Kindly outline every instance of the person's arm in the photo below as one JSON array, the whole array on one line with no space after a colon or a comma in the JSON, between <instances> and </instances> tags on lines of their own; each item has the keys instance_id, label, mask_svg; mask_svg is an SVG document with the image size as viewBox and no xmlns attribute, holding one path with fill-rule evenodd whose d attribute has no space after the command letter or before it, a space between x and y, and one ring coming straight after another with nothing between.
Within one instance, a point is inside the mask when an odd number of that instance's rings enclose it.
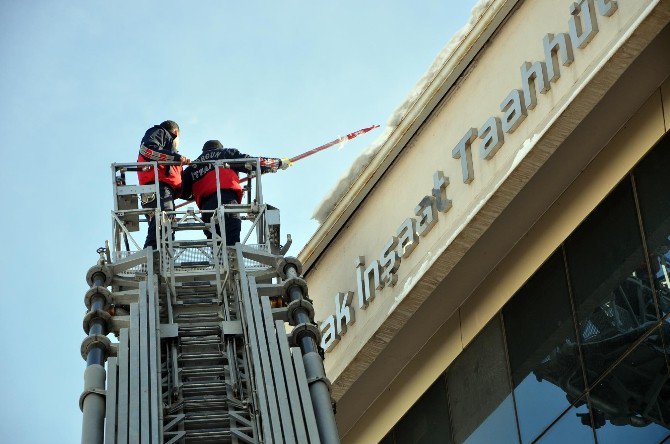
<instances>
[{"instance_id":1,"label":"person's arm","mask_svg":"<svg viewBox=\"0 0 670 444\"><path fill-rule=\"evenodd\" d=\"M283 166L283 161L278 158L270 158L260 157L261 165L261 172L264 173L271 172L275 172Z\"/></svg>"},{"instance_id":2,"label":"person's arm","mask_svg":"<svg viewBox=\"0 0 670 444\"><path fill-rule=\"evenodd\" d=\"M260 158L261 166L261 173L275 172L282 167L282 160L277 158L269 158L249 155L242 153L237 148L227 148L223 150L223 154L219 158L226 159L253 158ZM243 165L237 165L231 165L231 168L237 172L250 173Z\"/></svg>"},{"instance_id":3,"label":"person's arm","mask_svg":"<svg viewBox=\"0 0 670 444\"><path fill-rule=\"evenodd\" d=\"M172 151L171 147L166 147L171 139L166 130L162 128L156 130L145 135L141 142L140 153L150 161L173 161L182 162L182 156L176 152Z\"/></svg>"}]
</instances>

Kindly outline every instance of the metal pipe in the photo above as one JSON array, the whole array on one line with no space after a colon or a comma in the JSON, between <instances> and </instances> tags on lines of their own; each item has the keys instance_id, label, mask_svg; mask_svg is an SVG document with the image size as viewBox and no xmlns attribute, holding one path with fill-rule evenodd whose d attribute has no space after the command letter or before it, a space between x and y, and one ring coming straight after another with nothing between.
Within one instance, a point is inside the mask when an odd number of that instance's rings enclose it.
<instances>
[{"instance_id":1,"label":"metal pipe","mask_svg":"<svg viewBox=\"0 0 670 444\"><path fill-rule=\"evenodd\" d=\"M310 396L315 412L315 417L321 443L328 444L339 444L340 441L331 401L330 389L327 383L325 382L325 371L321 357L317 352L312 352L303 355L303 359L307 380L310 381L309 386ZM323 379L314 379L322 377Z\"/></svg>"},{"instance_id":2,"label":"metal pipe","mask_svg":"<svg viewBox=\"0 0 670 444\"><path fill-rule=\"evenodd\" d=\"M318 352L317 341L313 337L305 335L301 338L299 345L303 354L303 355L312 352ZM295 311L294 316L297 324L308 323L312 321L309 316L309 314L306 309L300 308ZM300 288L294 285L289 291L290 302L304 298L303 297L302 292Z\"/></svg>"},{"instance_id":3,"label":"metal pipe","mask_svg":"<svg viewBox=\"0 0 670 444\"><path fill-rule=\"evenodd\" d=\"M88 353L86 361L88 366L95 365L102 365L104 362L104 349L100 346L92 346ZM92 320L90 325L89 336L100 334L104 334L105 324L103 320L97 318ZM99 310L104 307L104 298L100 297L94 297L92 300L91 311Z\"/></svg>"},{"instance_id":4,"label":"metal pipe","mask_svg":"<svg viewBox=\"0 0 670 444\"><path fill-rule=\"evenodd\" d=\"M105 386L106 373L103 365L95 364L87 367L84 374L84 388L85 392L91 391L84 399L82 406L83 415L82 430L82 444L102 444L104 439L105 399L101 393L97 393L96 390L104 390Z\"/></svg>"},{"instance_id":5,"label":"metal pipe","mask_svg":"<svg viewBox=\"0 0 670 444\"><path fill-rule=\"evenodd\" d=\"M102 345L94 345L89 349L86 358L87 367L84 373L84 387L83 400L81 405L83 414L82 423L82 444L102 444L104 439L105 401L104 395L106 376L104 364L107 355ZM89 336L106 334L106 328L104 320L98 318L91 321ZM105 298L101 296L92 297L90 311L103 310L105 303ZM106 278L100 274L95 274L93 278L93 287L103 286Z\"/></svg>"},{"instance_id":6,"label":"metal pipe","mask_svg":"<svg viewBox=\"0 0 670 444\"><path fill-rule=\"evenodd\" d=\"M329 386L326 381L326 376L322 358L318 352L317 339L308 332L301 337L299 345L303 355L303 361L307 380L311 381L309 385L310 396L314 409L320 441L325 444L339 444L340 440L334 415ZM311 323L310 313L305 308L297 308L294 313L294 321L298 324L304 324ZM303 298L302 289L297 285L289 288L289 297L292 302ZM285 266L284 272L289 279L298 277L297 267L290 263Z\"/></svg>"},{"instance_id":7,"label":"metal pipe","mask_svg":"<svg viewBox=\"0 0 670 444\"><path fill-rule=\"evenodd\" d=\"M98 346L92 347L87 356L87 361L86 359L87 366L98 365L99 362L103 362L104 355L104 351Z\"/></svg>"},{"instance_id":8,"label":"metal pipe","mask_svg":"<svg viewBox=\"0 0 670 444\"><path fill-rule=\"evenodd\" d=\"M88 366L99 364L102 365L105 359L103 346L93 346L89 351L86 360ZM89 337L98 334L105 334L105 325L103 320L99 319L95 319L91 321L91 326L89 332ZM101 295L96 297L92 298L90 311L100 310L104 308L105 300ZM94 286L102 286L104 283L104 276L96 275L94 278Z\"/></svg>"}]
</instances>

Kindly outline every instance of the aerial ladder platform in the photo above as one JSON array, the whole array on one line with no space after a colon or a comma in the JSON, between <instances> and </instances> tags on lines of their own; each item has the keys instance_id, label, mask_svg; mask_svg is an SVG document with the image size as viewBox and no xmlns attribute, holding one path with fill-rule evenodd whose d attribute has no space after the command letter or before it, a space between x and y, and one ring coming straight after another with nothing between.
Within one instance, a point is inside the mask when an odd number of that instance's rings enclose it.
<instances>
[{"instance_id":1,"label":"aerial ladder platform","mask_svg":"<svg viewBox=\"0 0 670 444\"><path fill-rule=\"evenodd\" d=\"M141 195L153 194L159 200L157 173L154 185L129 184L133 171L172 162L125 163L111 165L114 203L111 241L98 250L99 260L85 275L90 288L84 297L87 310L82 324L87 335L81 344L81 355L86 361L84 390L79 401L83 414L82 444L262 443L339 443L329 382L325 374L320 339L306 282L301 277L302 265L296 258L284 256L291 240L280 246L280 211L263 201L259 159L233 159L213 162L218 182L220 169L238 163L247 168L246 203L219 206L217 210L207 212L193 208L171 211L140 207ZM225 215L233 213L247 222L240 243L227 247L225 236ZM158 249L141 249L133 236L150 217L155 218ZM208 224L202 219L208 212L212 216ZM212 239L206 238L201 230L209 230Z\"/></svg>"}]
</instances>

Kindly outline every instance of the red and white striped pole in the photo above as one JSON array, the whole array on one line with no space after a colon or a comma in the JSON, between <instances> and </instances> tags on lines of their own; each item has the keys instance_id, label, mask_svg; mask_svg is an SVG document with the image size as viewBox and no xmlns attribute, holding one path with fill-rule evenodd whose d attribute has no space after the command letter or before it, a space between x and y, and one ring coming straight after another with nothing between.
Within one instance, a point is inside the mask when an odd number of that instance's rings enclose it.
<instances>
[{"instance_id":1,"label":"red and white striped pole","mask_svg":"<svg viewBox=\"0 0 670 444\"><path fill-rule=\"evenodd\" d=\"M372 126L361 129L335 139L327 143L287 159L290 164L298 161L336 145L353 139L360 135L364 134L377 128L379 128L379 125L372 125ZM175 209L180 208L193 201L188 201L176 206ZM250 175L239 180L241 183L250 180Z\"/></svg>"}]
</instances>

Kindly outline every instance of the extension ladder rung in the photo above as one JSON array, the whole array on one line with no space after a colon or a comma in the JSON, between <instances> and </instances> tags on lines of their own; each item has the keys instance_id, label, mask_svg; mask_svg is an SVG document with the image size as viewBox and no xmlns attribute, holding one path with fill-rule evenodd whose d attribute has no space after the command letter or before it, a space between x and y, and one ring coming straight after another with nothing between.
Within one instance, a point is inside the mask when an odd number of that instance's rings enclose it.
<instances>
[{"instance_id":1,"label":"extension ladder rung","mask_svg":"<svg viewBox=\"0 0 670 444\"><path fill-rule=\"evenodd\" d=\"M220 324L213 324L215 325L199 326L192 326L180 325L178 330L180 338L181 337L210 336L211 335L221 335L221 328Z\"/></svg>"},{"instance_id":2,"label":"extension ladder rung","mask_svg":"<svg viewBox=\"0 0 670 444\"><path fill-rule=\"evenodd\" d=\"M172 223L172 227L174 231L179 231L200 230L209 229L209 225L204 223L192 222L185 223Z\"/></svg>"},{"instance_id":3,"label":"extension ladder rung","mask_svg":"<svg viewBox=\"0 0 670 444\"><path fill-rule=\"evenodd\" d=\"M210 297L203 297L196 299L178 299L177 304L174 304L175 307L188 306L211 306L214 308L218 308L218 299Z\"/></svg>"},{"instance_id":4,"label":"extension ladder rung","mask_svg":"<svg viewBox=\"0 0 670 444\"><path fill-rule=\"evenodd\" d=\"M214 243L210 240L176 240L172 243L174 247L202 248L211 248Z\"/></svg>"},{"instance_id":5,"label":"extension ladder rung","mask_svg":"<svg viewBox=\"0 0 670 444\"><path fill-rule=\"evenodd\" d=\"M176 282L174 287L181 288L206 287L211 286L215 286L215 282L207 280L207 281L198 280L194 280L192 281L186 281Z\"/></svg>"},{"instance_id":6,"label":"extension ladder rung","mask_svg":"<svg viewBox=\"0 0 670 444\"><path fill-rule=\"evenodd\" d=\"M212 381L206 382L199 382L185 381L182 386L182 390L184 397L188 397L190 395L207 395L226 394L226 384L223 382L216 382Z\"/></svg>"},{"instance_id":7,"label":"extension ladder rung","mask_svg":"<svg viewBox=\"0 0 670 444\"><path fill-rule=\"evenodd\" d=\"M179 355L180 362L213 362L211 361L218 362L227 360L227 357L221 353L183 353Z\"/></svg>"},{"instance_id":8,"label":"extension ladder rung","mask_svg":"<svg viewBox=\"0 0 670 444\"><path fill-rule=\"evenodd\" d=\"M181 345L185 345L189 346L196 345L213 345L222 344L222 338L218 335L208 335L206 336L184 337L180 338Z\"/></svg>"},{"instance_id":9,"label":"extension ladder rung","mask_svg":"<svg viewBox=\"0 0 670 444\"><path fill-rule=\"evenodd\" d=\"M213 263L209 261L190 261L188 262L180 262L174 265L177 267L180 268L195 268L208 266L213 265Z\"/></svg>"},{"instance_id":10,"label":"extension ladder rung","mask_svg":"<svg viewBox=\"0 0 670 444\"><path fill-rule=\"evenodd\" d=\"M198 396L196 397L190 397L189 399L185 399L183 403L184 410L188 412L193 412L210 411L214 410L227 409L229 404L227 398L224 396L219 396L215 397L211 396Z\"/></svg>"},{"instance_id":11,"label":"extension ladder rung","mask_svg":"<svg viewBox=\"0 0 670 444\"><path fill-rule=\"evenodd\" d=\"M187 321L199 321L210 320L208 321L222 320L219 312L205 313L185 313L175 314L175 318L179 320Z\"/></svg>"}]
</instances>

